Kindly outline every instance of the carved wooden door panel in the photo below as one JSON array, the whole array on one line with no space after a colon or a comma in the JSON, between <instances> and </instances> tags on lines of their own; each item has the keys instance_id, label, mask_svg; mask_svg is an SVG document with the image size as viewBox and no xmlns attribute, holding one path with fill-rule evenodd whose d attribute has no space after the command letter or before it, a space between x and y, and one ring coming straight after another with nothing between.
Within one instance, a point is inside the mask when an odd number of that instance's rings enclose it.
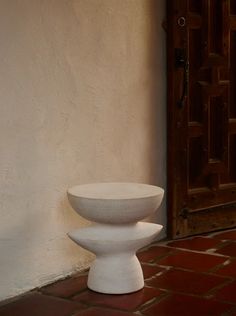
<instances>
[{"instance_id":1,"label":"carved wooden door panel","mask_svg":"<svg viewBox=\"0 0 236 316\"><path fill-rule=\"evenodd\" d=\"M169 228L170 235L174 238L236 226L236 0L168 0L167 6L168 94L168 194Z\"/></svg>"}]
</instances>

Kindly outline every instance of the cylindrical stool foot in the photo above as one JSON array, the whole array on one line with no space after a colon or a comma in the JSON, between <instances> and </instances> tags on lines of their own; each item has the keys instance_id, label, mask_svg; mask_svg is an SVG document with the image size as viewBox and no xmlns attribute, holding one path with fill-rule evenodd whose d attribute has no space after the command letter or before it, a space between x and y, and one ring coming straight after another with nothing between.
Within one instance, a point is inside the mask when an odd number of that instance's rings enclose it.
<instances>
[{"instance_id":1,"label":"cylindrical stool foot","mask_svg":"<svg viewBox=\"0 0 236 316\"><path fill-rule=\"evenodd\" d=\"M118 255L114 255L110 257L104 257L100 256L96 258L91 267L89 273L88 283L88 287L92 290L102 293L111 294L118 294L129 293L137 291L144 287L144 282L142 269L140 264L135 254L125 254L119 253Z\"/></svg>"}]
</instances>

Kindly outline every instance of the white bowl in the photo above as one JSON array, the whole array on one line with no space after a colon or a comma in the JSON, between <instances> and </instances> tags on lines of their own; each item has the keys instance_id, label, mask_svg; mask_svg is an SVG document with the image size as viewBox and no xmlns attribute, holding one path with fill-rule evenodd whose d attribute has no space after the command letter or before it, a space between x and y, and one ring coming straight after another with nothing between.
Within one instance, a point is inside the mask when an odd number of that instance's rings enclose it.
<instances>
[{"instance_id":1,"label":"white bowl","mask_svg":"<svg viewBox=\"0 0 236 316\"><path fill-rule=\"evenodd\" d=\"M68 190L68 198L75 211L83 217L87 219L98 223L117 224L134 223L152 214L159 206L163 198L164 192L162 188L153 185L134 183L95 183L91 184L80 185L73 187Z\"/></svg>"}]
</instances>

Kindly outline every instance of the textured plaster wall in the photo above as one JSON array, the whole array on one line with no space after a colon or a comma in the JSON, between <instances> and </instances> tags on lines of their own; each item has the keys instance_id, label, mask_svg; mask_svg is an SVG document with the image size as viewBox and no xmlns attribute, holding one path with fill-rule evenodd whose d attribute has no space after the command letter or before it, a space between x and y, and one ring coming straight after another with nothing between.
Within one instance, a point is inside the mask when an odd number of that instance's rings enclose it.
<instances>
[{"instance_id":1,"label":"textured plaster wall","mask_svg":"<svg viewBox=\"0 0 236 316\"><path fill-rule=\"evenodd\" d=\"M66 196L66 188L76 184L100 181L134 181L157 184L165 187L165 144L165 35L161 25L164 15L164 0L0 0L0 110L0 217L0 300L13 296L61 277L76 270L82 270L88 266L93 256L72 243L66 236L67 232L75 228L85 226L87 222L74 213L68 204ZM165 203L159 213L153 219L165 224Z\"/></svg>"}]
</instances>

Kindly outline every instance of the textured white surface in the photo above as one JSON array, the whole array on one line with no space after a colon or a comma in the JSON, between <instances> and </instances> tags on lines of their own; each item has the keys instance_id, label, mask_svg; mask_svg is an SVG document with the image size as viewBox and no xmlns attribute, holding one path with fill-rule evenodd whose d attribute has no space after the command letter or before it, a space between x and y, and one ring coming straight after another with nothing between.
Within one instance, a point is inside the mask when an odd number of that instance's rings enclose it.
<instances>
[{"instance_id":1,"label":"textured white surface","mask_svg":"<svg viewBox=\"0 0 236 316\"><path fill-rule=\"evenodd\" d=\"M68 197L72 206L77 213L85 218L85 219L99 223L123 224L137 222L154 213L160 205L162 201L164 193L163 189L159 187L151 185L136 183L93 183L73 187L68 190Z\"/></svg>"},{"instance_id":2,"label":"textured white surface","mask_svg":"<svg viewBox=\"0 0 236 316\"><path fill-rule=\"evenodd\" d=\"M77 269L81 270L89 264L93 256L72 243L66 236L66 232L88 224L72 211L67 202L66 193L67 188L77 184L102 181L127 181L151 183L165 187L165 51L164 32L160 26L164 16L165 1L133 0L59 0L0 0L0 38L1 42L0 57L0 110L0 216L0 300L13 296L61 277ZM166 216L164 203L162 209L158 216L158 222L164 224Z\"/></svg>"},{"instance_id":3,"label":"textured white surface","mask_svg":"<svg viewBox=\"0 0 236 316\"><path fill-rule=\"evenodd\" d=\"M162 188L156 186L138 183L113 183L107 182L109 183L96 183L79 185L71 188L68 190L68 194L74 196L78 198L80 197L90 199L102 200L104 203L104 200L130 200L135 199L135 200L144 198L155 197L163 194L164 192Z\"/></svg>"},{"instance_id":4,"label":"textured white surface","mask_svg":"<svg viewBox=\"0 0 236 316\"><path fill-rule=\"evenodd\" d=\"M141 266L135 254L137 250L149 244L159 234L163 227L157 224L138 222L140 220L154 212L160 205L162 201L164 193L163 189L159 187L151 185L136 183L92 183L74 187L68 190L69 199L73 208L82 216L96 223L92 225L67 234L69 237L79 245L96 254L96 258L89 271L88 280L88 287L93 290L98 292L110 294L122 294L134 292L144 287L144 280Z\"/></svg>"}]
</instances>

